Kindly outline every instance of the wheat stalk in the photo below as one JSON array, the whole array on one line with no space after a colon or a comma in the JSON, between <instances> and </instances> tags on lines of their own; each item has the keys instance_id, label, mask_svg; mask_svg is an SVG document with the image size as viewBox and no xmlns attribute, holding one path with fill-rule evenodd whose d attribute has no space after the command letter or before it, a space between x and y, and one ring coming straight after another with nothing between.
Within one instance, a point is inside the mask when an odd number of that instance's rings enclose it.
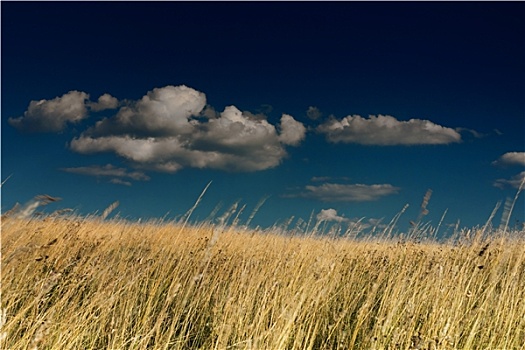
<instances>
[{"instance_id":1,"label":"wheat stalk","mask_svg":"<svg viewBox=\"0 0 525 350\"><path fill-rule=\"evenodd\" d=\"M503 230L504 234L507 230L510 217L520 193L522 190L525 184L525 178L524 176L519 187L516 193L513 201L511 206L510 206L508 215L506 219L505 225Z\"/></svg>"},{"instance_id":2,"label":"wheat stalk","mask_svg":"<svg viewBox=\"0 0 525 350\"><path fill-rule=\"evenodd\" d=\"M119 201L115 201L104 210L101 216L101 219L104 220L108 217L111 212L119 206Z\"/></svg>"},{"instance_id":3,"label":"wheat stalk","mask_svg":"<svg viewBox=\"0 0 525 350\"><path fill-rule=\"evenodd\" d=\"M211 185L212 181L210 181L206 186L192 207L184 216L184 222L181 228L181 231L185 228L189 219L193 212L199 204L202 198L209 187Z\"/></svg>"}]
</instances>

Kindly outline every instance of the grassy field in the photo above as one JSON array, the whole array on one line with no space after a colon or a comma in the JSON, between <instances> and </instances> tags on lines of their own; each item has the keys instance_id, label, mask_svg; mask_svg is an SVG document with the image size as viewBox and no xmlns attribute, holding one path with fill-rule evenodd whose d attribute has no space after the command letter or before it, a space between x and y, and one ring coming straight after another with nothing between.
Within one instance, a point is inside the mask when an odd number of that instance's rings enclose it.
<instances>
[{"instance_id":1,"label":"grassy field","mask_svg":"<svg viewBox=\"0 0 525 350\"><path fill-rule=\"evenodd\" d=\"M7 218L2 221L2 289L0 338L4 349L525 349L525 233L516 231L501 234L496 230L482 234L480 230L465 230L453 240L442 242L368 238L355 239L310 235L290 235L269 231L251 231L204 224L196 226L164 222L136 223L92 217L61 216L26 219Z\"/></svg>"}]
</instances>

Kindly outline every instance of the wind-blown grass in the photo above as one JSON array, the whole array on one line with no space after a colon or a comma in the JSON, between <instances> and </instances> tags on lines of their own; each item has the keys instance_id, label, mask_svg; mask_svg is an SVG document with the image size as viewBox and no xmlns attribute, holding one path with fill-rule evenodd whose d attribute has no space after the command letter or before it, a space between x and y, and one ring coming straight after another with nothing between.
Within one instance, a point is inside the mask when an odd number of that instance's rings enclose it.
<instances>
[{"instance_id":1,"label":"wind-blown grass","mask_svg":"<svg viewBox=\"0 0 525 350\"><path fill-rule=\"evenodd\" d=\"M466 349L525 349L525 233L471 230L448 242L364 238L355 239L320 236L283 235L275 232L243 230L207 224L196 226L164 222L137 223L88 217L65 216L34 219L12 217L2 220L2 321L2 349Z\"/></svg>"}]
</instances>

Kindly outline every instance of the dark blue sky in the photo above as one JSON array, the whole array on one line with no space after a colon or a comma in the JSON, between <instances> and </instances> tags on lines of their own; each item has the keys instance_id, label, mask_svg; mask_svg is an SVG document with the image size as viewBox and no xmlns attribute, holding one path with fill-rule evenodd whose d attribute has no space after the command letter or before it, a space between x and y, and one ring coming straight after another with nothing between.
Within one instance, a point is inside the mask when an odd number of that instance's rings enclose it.
<instances>
[{"instance_id":1,"label":"dark blue sky","mask_svg":"<svg viewBox=\"0 0 525 350\"><path fill-rule=\"evenodd\" d=\"M497 202L514 196L525 167L525 5L520 2L412 2L392 3L372 2L242 3L116 2L54 3L2 2L2 180L13 174L2 188L2 211L44 192L64 199L49 210L69 206L84 214L103 209L114 200L120 200L120 215L130 217L179 216L188 210L209 181L213 181L194 217L204 219L221 202L218 216L238 200L247 207L239 218L246 220L259 200L269 197L252 222L265 226L293 217L305 220L312 216L348 224L360 218L389 220L407 204L411 205L400 221L400 230L405 230L409 220L414 220L427 188L433 190L425 220L437 223L446 209L445 223L484 224ZM513 220L525 220L523 195L514 210ZM499 225L502 208L493 223Z\"/></svg>"}]
</instances>

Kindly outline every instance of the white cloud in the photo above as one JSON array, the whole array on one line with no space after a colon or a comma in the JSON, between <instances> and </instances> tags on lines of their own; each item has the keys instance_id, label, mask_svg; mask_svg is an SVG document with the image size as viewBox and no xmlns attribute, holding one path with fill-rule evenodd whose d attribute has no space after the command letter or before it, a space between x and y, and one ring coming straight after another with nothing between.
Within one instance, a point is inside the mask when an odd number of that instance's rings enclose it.
<instances>
[{"instance_id":1,"label":"white cloud","mask_svg":"<svg viewBox=\"0 0 525 350\"><path fill-rule=\"evenodd\" d=\"M525 152L509 152L504 154L495 161L494 160L493 165L520 165L525 166Z\"/></svg>"},{"instance_id":2,"label":"white cloud","mask_svg":"<svg viewBox=\"0 0 525 350\"><path fill-rule=\"evenodd\" d=\"M130 181L125 181L122 179L129 179L137 181L147 181L151 178L140 171L129 171L124 168L118 168L110 164L103 166L96 165L81 167L61 168L61 170L66 172L83 175L89 176L100 177L107 177L111 178L110 182L118 184L131 185Z\"/></svg>"},{"instance_id":3,"label":"white cloud","mask_svg":"<svg viewBox=\"0 0 525 350\"><path fill-rule=\"evenodd\" d=\"M316 217L318 221L330 221L343 222L348 221L348 219L338 215L336 210L334 209L324 209L319 212Z\"/></svg>"},{"instance_id":4,"label":"white cloud","mask_svg":"<svg viewBox=\"0 0 525 350\"><path fill-rule=\"evenodd\" d=\"M348 219L348 228L345 234L352 234L357 235L365 230L370 229L372 233L377 229L384 229L389 225L382 223L383 219L369 218L371 219L359 218Z\"/></svg>"},{"instance_id":5,"label":"white cloud","mask_svg":"<svg viewBox=\"0 0 525 350\"><path fill-rule=\"evenodd\" d=\"M127 181L118 178L114 178L110 180L110 183L121 185L127 186L131 186L132 185L131 182Z\"/></svg>"},{"instance_id":6,"label":"white cloud","mask_svg":"<svg viewBox=\"0 0 525 350\"><path fill-rule=\"evenodd\" d=\"M498 179L494 182L494 186L502 189L508 186L518 189L525 180L525 171L522 172L514 176L510 179Z\"/></svg>"},{"instance_id":7,"label":"white cloud","mask_svg":"<svg viewBox=\"0 0 525 350\"><path fill-rule=\"evenodd\" d=\"M279 136L279 140L283 143L289 145L295 146L299 144L305 138L306 130L305 126L301 123L295 120L292 116L283 113L281 120L280 127L281 125L281 132Z\"/></svg>"},{"instance_id":8,"label":"white cloud","mask_svg":"<svg viewBox=\"0 0 525 350\"><path fill-rule=\"evenodd\" d=\"M37 132L59 132L65 129L67 123L77 123L88 116L86 105L86 101L89 97L88 93L77 91L70 91L62 96L49 100L31 101L27 110L23 116L15 118L9 118L8 122L12 126L22 131Z\"/></svg>"},{"instance_id":9,"label":"white cloud","mask_svg":"<svg viewBox=\"0 0 525 350\"><path fill-rule=\"evenodd\" d=\"M473 137L478 138L482 138L486 136L486 135L476 131L476 130L471 129L467 128L458 127L454 129L459 133L463 132L467 132L471 134Z\"/></svg>"},{"instance_id":10,"label":"white cloud","mask_svg":"<svg viewBox=\"0 0 525 350\"><path fill-rule=\"evenodd\" d=\"M399 192L400 188L387 184L375 184L371 185L357 184L347 184L325 183L319 186L309 185L305 186L305 190L297 194L287 195L287 197L299 197L315 199L325 202L353 202L374 201L384 196L395 194Z\"/></svg>"},{"instance_id":11,"label":"white cloud","mask_svg":"<svg viewBox=\"0 0 525 350\"><path fill-rule=\"evenodd\" d=\"M122 107L114 117L104 119L81 135L71 141L70 146L73 151L86 154L101 152L112 152L132 162L135 167L171 172L175 172L186 167L219 169L230 171L254 171L267 169L277 166L287 154L284 146L289 145L298 145L305 135L306 128L292 117L285 114L281 117L280 134L274 125L270 124L264 115L254 115L248 112L243 112L234 106L227 106L222 113L215 112L212 107L206 105L206 98L204 94L186 86L168 86L150 91L139 101Z\"/></svg>"},{"instance_id":12,"label":"white cloud","mask_svg":"<svg viewBox=\"0 0 525 350\"><path fill-rule=\"evenodd\" d=\"M183 85L179 86L168 86L161 88L156 88L150 91L137 102L131 102L129 106L122 107L114 117L101 120L92 128L85 132L89 135L98 135L105 136L110 134L115 135L120 135L127 134L137 136L159 136L188 133L192 131L192 126L190 122L190 117L199 115L206 105L206 98L204 94L186 86Z\"/></svg>"},{"instance_id":13,"label":"white cloud","mask_svg":"<svg viewBox=\"0 0 525 350\"><path fill-rule=\"evenodd\" d=\"M117 108L119 103L118 99L114 97L107 93L100 96L97 102L89 102L88 105L91 111L97 112L100 111L108 109L115 109Z\"/></svg>"},{"instance_id":14,"label":"white cloud","mask_svg":"<svg viewBox=\"0 0 525 350\"><path fill-rule=\"evenodd\" d=\"M386 115L371 116L368 118L363 118L358 115L344 117L342 120L331 118L317 127L317 131L326 135L327 140L331 142L355 143L367 145L402 145L443 144L456 143L461 141L461 135L455 130L435 124L428 120L414 119L407 121L400 121L391 116Z\"/></svg>"},{"instance_id":15,"label":"white cloud","mask_svg":"<svg viewBox=\"0 0 525 350\"><path fill-rule=\"evenodd\" d=\"M126 136L110 136L98 138L82 137L72 140L71 145L72 150L85 154L101 152L112 152L133 162L135 166L155 170L169 172L175 172L185 167L202 168L211 168L232 171L253 171L266 169L278 165L284 154L284 150L277 145L273 151L270 145L265 145L260 149L254 148L250 150L243 149L240 142L238 150L233 144L230 151L225 147L221 150L214 150L213 146L220 148L220 144L208 145L210 150L206 151L189 148L176 137L139 139Z\"/></svg>"},{"instance_id":16,"label":"white cloud","mask_svg":"<svg viewBox=\"0 0 525 350\"><path fill-rule=\"evenodd\" d=\"M374 230L377 229L383 229L387 227L387 225L382 223L383 219L371 218L367 219L363 217L361 218L347 218L341 215L338 215L338 213L335 209L329 208L331 209L323 209L316 215L317 223L328 222L336 222L340 224L344 223L347 227L345 235L352 234L356 235L368 229Z\"/></svg>"}]
</instances>

